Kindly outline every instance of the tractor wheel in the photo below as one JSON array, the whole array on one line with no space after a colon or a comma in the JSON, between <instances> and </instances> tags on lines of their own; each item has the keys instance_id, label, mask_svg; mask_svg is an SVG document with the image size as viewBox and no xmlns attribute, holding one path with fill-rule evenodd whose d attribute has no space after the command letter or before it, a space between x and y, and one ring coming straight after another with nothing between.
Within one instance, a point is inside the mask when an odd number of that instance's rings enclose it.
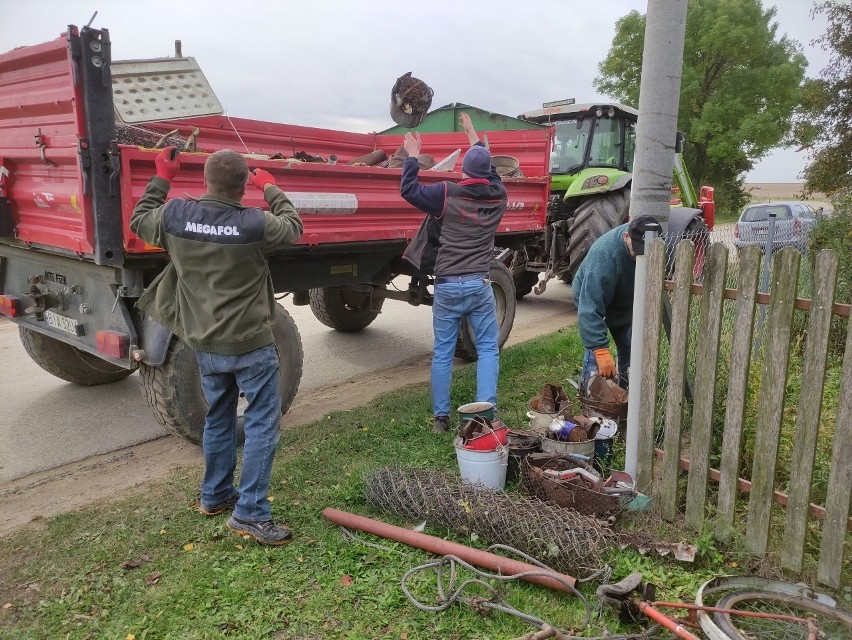
<instances>
[{"instance_id":1,"label":"tractor wheel","mask_svg":"<svg viewBox=\"0 0 852 640\"><path fill-rule=\"evenodd\" d=\"M568 251L570 262L569 269L562 281L570 282L595 240L607 232L625 222L629 216L630 188L626 188L618 191L607 193L587 200L578 206L570 224Z\"/></svg>"},{"instance_id":2,"label":"tractor wheel","mask_svg":"<svg viewBox=\"0 0 852 640\"><path fill-rule=\"evenodd\" d=\"M367 293L343 287L310 289L310 307L315 317L323 324L331 328L345 332L357 332L369 326L377 317L381 311L384 301L383 297L372 297Z\"/></svg>"},{"instance_id":3,"label":"tractor wheel","mask_svg":"<svg viewBox=\"0 0 852 640\"><path fill-rule=\"evenodd\" d=\"M195 352L175 337L169 348L164 365L157 367L141 364L142 394L152 410L157 421L171 431L197 445L201 445L207 404L203 394ZM297 327L288 312L277 305L277 317L272 329L280 364L280 376L279 389L282 399L282 415L288 410L296 394L302 373L303 355L301 340ZM244 400L238 406L238 439L241 443L244 438L242 415Z\"/></svg>"},{"instance_id":4,"label":"tractor wheel","mask_svg":"<svg viewBox=\"0 0 852 640\"><path fill-rule=\"evenodd\" d=\"M115 382L125 378L132 374L135 370L123 368L59 340L21 326L18 331L25 350L32 360L47 372L63 380L82 386L92 386Z\"/></svg>"},{"instance_id":5,"label":"tractor wheel","mask_svg":"<svg viewBox=\"0 0 852 640\"><path fill-rule=\"evenodd\" d=\"M510 333L514 322L516 307L516 299L515 286L509 269L501 263L493 262L490 269L490 277L496 305L497 324L499 329L498 338L498 348L502 348ZM455 356L469 362L475 361L477 357L475 339L467 320L464 320L461 325L455 351Z\"/></svg>"}]
</instances>

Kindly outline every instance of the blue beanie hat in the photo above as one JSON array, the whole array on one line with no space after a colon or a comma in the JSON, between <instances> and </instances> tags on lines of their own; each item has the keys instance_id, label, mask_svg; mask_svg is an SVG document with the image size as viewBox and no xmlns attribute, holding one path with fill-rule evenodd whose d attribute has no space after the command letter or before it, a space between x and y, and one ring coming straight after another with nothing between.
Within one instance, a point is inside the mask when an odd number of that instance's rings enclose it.
<instances>
[{"instance_id":1,"label":"blue beanie hat","mask_svg":"<svg viewBox=\"0 0 852 640\"><path fill-rule=\"evenodd\" d=\"M462 165L462 172L473 178L486 178L490 174L491 166L491 153L483 146L479 145L475 145L468 150L464 157Z\"/></svg>"}]
</instances>

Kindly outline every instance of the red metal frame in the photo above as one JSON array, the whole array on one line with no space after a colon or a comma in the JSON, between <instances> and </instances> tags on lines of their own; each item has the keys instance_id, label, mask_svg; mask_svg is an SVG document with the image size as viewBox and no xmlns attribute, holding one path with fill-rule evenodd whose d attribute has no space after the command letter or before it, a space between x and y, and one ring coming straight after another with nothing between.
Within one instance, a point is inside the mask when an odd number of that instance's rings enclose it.
<instances>
[{"instance_id":1,"label":"red metal frame","mask_svg":"<svg viewBox=\"0 0 852 640\"><path fill-rule=\"evenodd\" d=\"M87 139L81 89L74 85L75 72L68 39L63 36L51 42L0 54L0 155L10 173L7 189L19 241L68 251L90 257L94 247L93 202L84 192L84 178L77 147ZM411 239L425 216L399 196L400 169L344 165L348 161L382 147L390 156L403 141L400 135L363 134L218 116L200 118L152 123L143 127L165 132L177 129L186 136L197 127L199 153L183 153L180 173L175 180L169 197L204 194L203 165L209 153L225 147L261 155L291 155L297 151L338 157L340 164L294 163L281 160L250 159L250 166L270 170L286 192L350 194L358 204L349 214L305 214L305 231L300 244L312 246L327 244ZM497 234L536 232L544 227L549 189L548 162L549 130L487 131L493 152L516 157L526 178L506 180L510 204ZM125 250L130 253L157 251L128 231L132 211L154 171L155 150L121 145L118 184L122 211L99 211L99 216L122 216ZM463 133L423 134L423 150L439 160L457 149L466 149L469 143ZM460 173L423 171L420 178L426 183L462 178ZM259 191L249 187L244 201L247 206L266 206Z\"/></svg>"}]
</instances>

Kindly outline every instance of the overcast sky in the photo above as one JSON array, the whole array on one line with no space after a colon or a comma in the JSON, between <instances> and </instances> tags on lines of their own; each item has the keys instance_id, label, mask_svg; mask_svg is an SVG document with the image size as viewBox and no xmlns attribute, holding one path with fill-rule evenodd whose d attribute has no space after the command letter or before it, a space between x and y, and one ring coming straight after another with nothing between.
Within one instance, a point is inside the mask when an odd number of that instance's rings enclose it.
<instances>
[{"instance_id":1,"label":"overcast sky","mask_svg":"<svg viewBox=\"0 0 852 640\"><path fill-rule=\"evenodd\" d=\"M631 10L647 11L646 0L430 0L423 2L400 0L145 0L0 0L0 51L54 39L70 24L85 25L98 10L93 27L110 29L114 59L147 58L174 55L174 40L182 40L183 55L195 57L229 115L249 118L364 132L392 127L388 111L391 88L397 77L410 70L434 89L433 108L456 101L513 116L552 100L573 97L580 103L602 98L591 84L614 36L616 20ZM816 76L829 60L826 53L810 44L825 31L825 19L811 20L812 0L764 0L764 6L777 5L778 32L799 41L810 63L808 76ZM795 182L805 163L804 154L782 149L760 163L746 179L750 182Z\"/></svg>"}]
</instances>

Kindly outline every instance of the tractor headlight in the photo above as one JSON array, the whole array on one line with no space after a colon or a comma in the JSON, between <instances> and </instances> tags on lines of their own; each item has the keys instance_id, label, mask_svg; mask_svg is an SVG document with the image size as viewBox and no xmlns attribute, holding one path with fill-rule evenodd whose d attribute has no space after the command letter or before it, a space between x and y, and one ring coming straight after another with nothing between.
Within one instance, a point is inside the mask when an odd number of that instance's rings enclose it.
<instances>
[{"instance_id":1,"label":"tractor headlight","mask_svg":"<svg viewBox=\"0 0 852 640\"><path fill-rule=\"evenodd\" d=\"M583 183L582 188L583 190L596 188L604 186L608 184L609 178L605 175L596 175L588 177Z\"/></svg>"}]
</instances>

